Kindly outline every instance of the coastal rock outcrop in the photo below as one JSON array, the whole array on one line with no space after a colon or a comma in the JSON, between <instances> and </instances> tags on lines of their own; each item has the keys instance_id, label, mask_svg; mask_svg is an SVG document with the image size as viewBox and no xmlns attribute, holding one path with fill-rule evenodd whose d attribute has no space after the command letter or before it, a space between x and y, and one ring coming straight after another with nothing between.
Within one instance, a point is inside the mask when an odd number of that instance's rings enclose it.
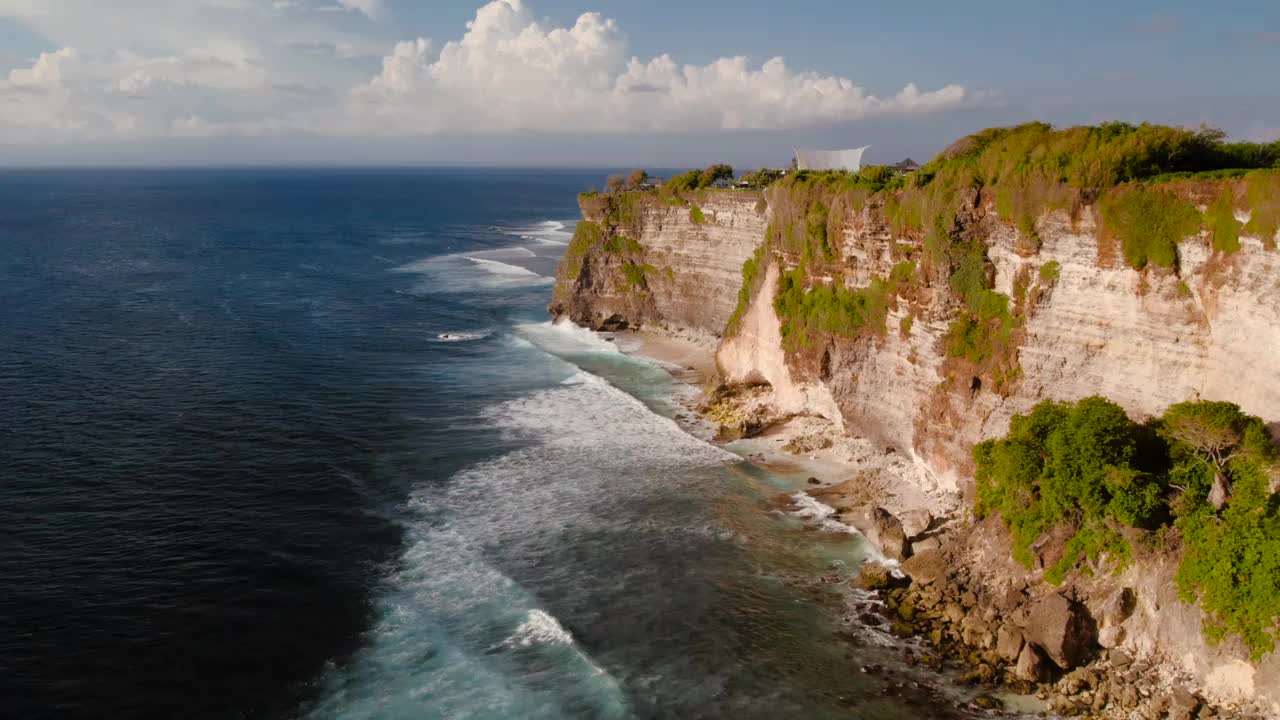
<instances>
[{"instance_id":1,"label":"coastal rock outcrop","mask_svg":"<svg viewBox=\"0 0 1280 720\"><path fill-rule=\"evenodd\" d=\"M1007 432L1011 419L1046 399L1069 401L1103 394L1140 421L1176 403L1197 399L1228 401L1280 428L1280 252L1244 209L1234 208L1239 247L1225 253L1211 228L1178 236L1168 265L1129 263L1095 193L1057 187L1035 188L1053 197L1026 211L1018 198L976 186L953 193L945 226L925 227L904 195L843 190L822 194L799 182L764 191L704 190L685 198L641 192L583 196L583 220L559 270L550 311L593 328L667 328L719 339L716 360L722 391L751 401L718 409L725 439L746 436L790 416L817 417L904 460L921 495L950 498L950 509L962 511L975 492L972 447ZM1061 672L1110 649L1131 654L1189 678L1210 700L1259 700L1280 712L1280 660L1274 652L1254 661L1239 643L1208 644L1201 631L1204 613L1178 597L1175 563L1144 556L1115 576L1100 576L1054 590L1042 581L1062 543L1037 545L1031 569L1011 561L1009 543L998 523L980 522L960 538L939 531L933 512L914 516L845 487L842 494L816 495L902 564L938 617L971 615L962 595L949 600L945 589L961 582L1002 614L1021 607L1027 615L997 622L980 617L957 631L1010 666L1011 675L1030 680ZM1164 191L1203 212L1219 197L1242 199L1249 191L1242 179L1227 179L1169 184ZM844 327L815 304L840 303ZM938 234L949 234L953 246L939 249ZM979 290L956 290L965 281Z\"/></svg>"}]
</instances>

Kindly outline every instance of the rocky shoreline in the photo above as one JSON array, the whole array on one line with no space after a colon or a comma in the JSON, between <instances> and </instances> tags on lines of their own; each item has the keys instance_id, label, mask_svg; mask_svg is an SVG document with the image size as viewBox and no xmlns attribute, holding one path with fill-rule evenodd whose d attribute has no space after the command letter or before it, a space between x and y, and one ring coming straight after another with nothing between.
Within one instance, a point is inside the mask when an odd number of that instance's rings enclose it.
<instances>
[{"instance_id":1,"label":"rocky shoreline","mask_svg":"<svg viewBox=\"0 0 1280 720\"><path fill-rule=\"evenodd\" d=\"M904 664L950 675L977 691L965 706L949 716L1026 715L1025 710L1007 707L1002 695L1034 696L1044 710L1056 716L1120 720L1266 720L1263 708L1211 703L1158 657L1139 656L1121 647L1123 623L1134 610L1133 590L1120 587L1100 604L1096 598L1076 597L1075 586L1055 587L1021 573L976 572L973 545L988 545L1000 528L972 524L958 496L931 485L922 470L896 449L851 436L824 417L777 413L768 386L717 386L707 364L696 360L709 344L676 334L648 331L615 335L624 350L662 361L679 378L705 391L677 420L715 434L716 442L737 448L752 462L767 469L811 472L805 494L832 512L815 519L815 530L856 530L882 554L881 562L864 563L853 582L836 576L813 579L816 583L848 583L847 623L897 637ZM798 511L794 494L779 495L776 505ZM916 691L929 690L928 680L904 679ZM849 632L842 640L856 644L862 641ZM861 672L887 672L872 664Z\"/></svg>"},{"instance_id":2,"label":"rocky shoreline","mask_svg":"<svg viewBox=\"0 0 1280 720\"><path fill-rule=\"evenodd\" d=\"M994 591L945 548L928 549L903 561L900 574L877 565L865 565L853 586L873 593L887 610L892 632L900 637L925 637L933 652L919 660L933 667L964 667L963 681L986 687L1002 686L1043 699L1056 715L1114 720L1203 720L1214 718L1265 720L1263 710L1232 705L1215 706L1176 679L1167 678L1154 659L1137 659L1121 648L1103 649L1098 643L1099 632L1118 625L1133 612L1134 597L1123 589L1112 597L1102 618L1094 618L1078 600L1049 586L1012 585L1000 591ZM945 537L944 546L963 542L959 537Z\"/></svg>"},{"instance_id":3,"label":"rocky shoreline","mask_svg":"<svg viewBox=\"0 0 1280 720\"><path fill-rule=\"evenodd\" d=\"M826 465L815 471L806 494L832 511L822 519L855 529L879 550L885 562L865 564L852 584L854 592L870 593L854 599L851 617L855 623L884 630L901 639L919 638L930 650L906 655L908 661L934 670L955 670L962 682L986 690L976 707L1001 710L1000 690L1037 697L1054 715L1112 720L1202 720L1213 718L1264 720L1264 708L1214 704L1194 691L1192 683L1157 657L1138 657L1121 647L1125 621L1133 614L1136 600L1133 589L1121 586L1104 599L1076 597L1076 586L1055 587L1019 572L974 572L973 544L987 545L1004 531L996 523L974 526L957 497L941 492L919 493L928 483L891 447L880 447L847 435L822 418L776 414L768 387L715 388L697 410L717 428L721 442L753 437L766 446L754 459L768 465L787 455ZM796 510L793 496L781 496L778 503Z\"/></svg>"}]
</instances>

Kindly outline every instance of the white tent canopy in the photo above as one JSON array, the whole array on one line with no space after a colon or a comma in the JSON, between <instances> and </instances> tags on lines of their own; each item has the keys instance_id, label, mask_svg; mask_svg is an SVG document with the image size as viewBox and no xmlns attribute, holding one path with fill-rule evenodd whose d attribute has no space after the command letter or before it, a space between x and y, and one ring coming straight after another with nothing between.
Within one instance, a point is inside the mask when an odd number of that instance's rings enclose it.
<instances>
[{"instance_id":1,"label":"white tent canopy","mask_svg":"<svg viewBox=\"0 0 1280 720\"><path fill-rule=\"evenodd\" d=\"M864 146L859 148L838 150L817 150L794 148L797 169L806 170L847 170L855 172L860 169L863 152L870 146Z\"/></svg>"}]
</instances>

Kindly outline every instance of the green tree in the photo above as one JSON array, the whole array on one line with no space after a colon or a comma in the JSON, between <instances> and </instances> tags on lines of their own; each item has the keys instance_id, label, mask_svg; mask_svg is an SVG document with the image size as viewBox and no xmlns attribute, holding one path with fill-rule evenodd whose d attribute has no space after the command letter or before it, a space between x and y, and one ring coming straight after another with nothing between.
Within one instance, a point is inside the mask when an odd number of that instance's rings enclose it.
<instances>
[{"instance_id":1,"label":"green tree","mask_svg":"<svg viewBox=\"0 0 1280 720\"><path fill-rule=\"evenodd\" d=\"M649 177L648 172L644 169L636 169L631 172L626 181L627 186L631 188L639 188L648 182Z\"/></svg>"},{"instance_id":2,"label":"green tree","mask_svg":"<svg viewBox=\"0 0 1280 720\"><path fill-rule=\"evenodd\" d=\"M1172 441L1175 452L1203 463L1212 476L1212 483L1207 499L1216 508L1221 508L1231 497L1231 483L1228 477L1228 465L1238 454L1248 451L1258 452L1263 445L1256 438L1265 432L1260 420L1247 415L1235 403L1200 401L1180 403L1170 407L1162 417L1160 425L1162 435ZM1245 442L1247 436L1255 438L1248 447Z\"/></svg>"},{"instance_id":3,"label":"green tree","mask_svg":"<svg viewBox=\"0 0 1280 720\"><path fill-rule=\"evenodd\" d=\"M781 170L766 168L762 168L745 173L742 177L742 180L752 187L766 187L782 178L784 174Z\"/></svg>"},{"instance_id":4,"label":"green tree","mask_svg":"<svg viewBox=\"0 0 1280 720\"><path fill-rule=\"evenodd\" d=\"M725 164L714 164L702 170L699 176L698 183L698 187L710 187L720 180L732 180L734 175L732 166Z\"/></svg>"}]
</instances>

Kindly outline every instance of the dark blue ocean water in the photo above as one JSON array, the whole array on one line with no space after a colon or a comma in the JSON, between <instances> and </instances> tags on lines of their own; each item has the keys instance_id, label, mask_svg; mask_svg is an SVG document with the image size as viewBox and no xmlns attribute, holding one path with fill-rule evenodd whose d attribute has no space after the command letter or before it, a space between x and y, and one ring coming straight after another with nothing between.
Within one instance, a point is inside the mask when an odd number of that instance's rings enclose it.
<instances>
[{"instance_id":1,"label":"dark blue ocean water","mask_svg":"<svg viewBox=\"0 0 1280 720\"><path fill-rule=\"evenodd\" d=\"M5 172L0 179L0 715L16 717L386 718L921 717L855 668L865 655L832 641L833 615L802 579L857 562L858 541L807 533L769 509L768 497L786 485L679 429L671 419L681 388L660 366L625 356L599 337L546 323L551 275L577 213L575 194L601 183L603 172L523 170L153 171Z\"/></svg>"}]
</instances>

